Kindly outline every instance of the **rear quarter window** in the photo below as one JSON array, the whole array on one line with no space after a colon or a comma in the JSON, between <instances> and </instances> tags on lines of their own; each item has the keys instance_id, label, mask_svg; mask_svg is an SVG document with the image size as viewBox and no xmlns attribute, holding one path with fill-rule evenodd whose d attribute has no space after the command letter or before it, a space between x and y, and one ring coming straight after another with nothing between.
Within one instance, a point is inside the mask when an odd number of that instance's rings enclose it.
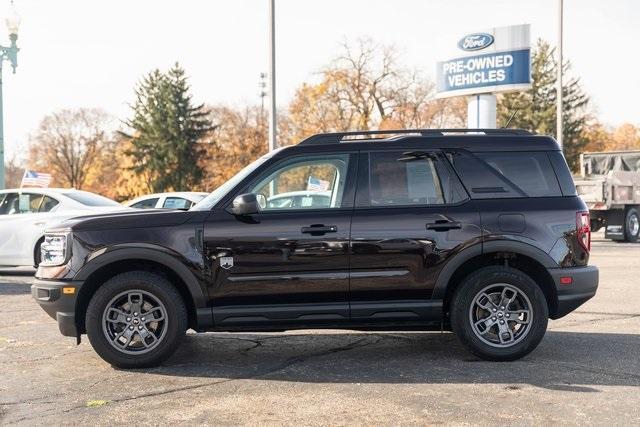
<instances>
[{"instance_id":1,"label":"rear quarter window","mask_svg":"<svg viewBox=\"0 0 640 427\"><path fill-rule=\"evenodd\" d=\"M472 197L477 199L490 198L539 197L551 197L562 196L558 180L546 152L485 152L481 153L458 153L450 158Z\"/></svg>"},{"instance_id":2,"label":"rear quarter window","mask_svg":"<svg viewBox=\"0 0 640 427\"><path fill-rule=\"evenodd\" d=\"M562 153L558 151L553 152L548 152L549 158L554 169L564 196L576 196L577 194L576 188L570 170Z\"/></svg>"}]
</instances>

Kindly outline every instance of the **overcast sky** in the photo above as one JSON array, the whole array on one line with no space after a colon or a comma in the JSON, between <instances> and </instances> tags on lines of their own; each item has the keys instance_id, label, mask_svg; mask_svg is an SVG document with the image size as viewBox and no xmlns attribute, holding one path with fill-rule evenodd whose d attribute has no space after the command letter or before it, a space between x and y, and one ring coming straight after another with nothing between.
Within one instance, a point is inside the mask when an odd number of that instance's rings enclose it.
<instances>
[{"instance_id":1,"label":"overcast sky","mask_svg":"<svg viewBox=\"0 0 640 427\"><path fill-rule=\"evenodd\" d=\"M24 157L29 133L34 132L43 116L62 108L99 107L121 119L128 115L135 83L146 73L157 66L163 69L178 61L186 67L197 102L239 105L259 103L259 73L267 70L267 0L54 0L14 0L21 18L19 66L14 76L6 62L3 75L4 89L5 137L7 157ZM400 62L409 67L416 67L433 76L436 61L448 58L451 49L441 39L496 26L531 23L532 40L541 37L555 43L557 35L557 0L477 0L276 0L278 105L284 107L300 83L316 78L318 70L337 54L341 41L367 36L382 43L392 43L400 48ZM602 120L612 125L628 122L640 124L638 101L640 97L640 2L632 0L565 0L565 57L572 61L575 75L580 76ZM10 0L0 0L0 12L6 12Z\"/></svg>"}]
</instances>

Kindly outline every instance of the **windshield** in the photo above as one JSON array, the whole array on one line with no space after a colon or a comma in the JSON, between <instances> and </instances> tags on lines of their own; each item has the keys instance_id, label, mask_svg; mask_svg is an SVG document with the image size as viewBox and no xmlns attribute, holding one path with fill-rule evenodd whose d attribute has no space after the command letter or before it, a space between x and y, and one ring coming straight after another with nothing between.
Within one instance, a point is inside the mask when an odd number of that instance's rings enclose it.
<instances>
[{"instance_id":1,"label":"windshield","mask_svg":"<svg viewBox=\"0 0 640 427\"><path fill-rule=\"evenodd\" d=\"M77 202L86 206L96 207L111 206L120 206L120 204L108 198L92 193L84 191L72 191L63 193L67 197Z\"/></svg>"},{"instance_id":2,"label":"windshield","mask_svg":"<svg viewBox=\"0 0 640 427\"><path fill-rule=\"evenodd\" d=\"M242 169L235 175L191 208L191 210L211 210L215 204L246 177L250 174L272 156L277 150L266 154L248 165Z\"/></svg>"}]
</instances>

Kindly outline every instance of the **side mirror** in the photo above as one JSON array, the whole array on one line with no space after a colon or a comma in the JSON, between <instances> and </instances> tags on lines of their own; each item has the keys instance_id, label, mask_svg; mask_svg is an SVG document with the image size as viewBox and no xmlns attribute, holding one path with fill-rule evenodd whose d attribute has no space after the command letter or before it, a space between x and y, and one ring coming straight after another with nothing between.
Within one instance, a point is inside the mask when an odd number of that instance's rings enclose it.
<instances>
[{"instance_id":1,"label":"side mirror","mask_svg":"<svg viewBox=\"0 0 640 427\"><path fill-rule=\"evenodd\" d=\"M261 209L261 197L264 198L261 194L248 193L246 194L242 194L238 196L234 199L232 204L231 211L234 215L250 215L259 213Z\"/></svg>"}]
</instances>

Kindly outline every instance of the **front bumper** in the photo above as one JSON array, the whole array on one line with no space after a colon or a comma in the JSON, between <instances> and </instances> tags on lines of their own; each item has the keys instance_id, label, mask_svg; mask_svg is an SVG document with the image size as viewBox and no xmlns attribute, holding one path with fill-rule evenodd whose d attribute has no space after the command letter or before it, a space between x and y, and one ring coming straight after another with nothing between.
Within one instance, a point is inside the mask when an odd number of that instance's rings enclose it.
<instances>
[{"instance_id":1,"label":"front bumper","mask_svg":"<svg viewBox=\"0 0 640 427\"><path fill-rule=\"evenodd\" d=\"M66 336L78 337L78 330L75 318L75 312L77 296L82 283L81 281L60 281L42 280L36 279L31 287L32 296L36 301L45 311L48 314L58 322L58 326L61 333Z\"/></svg>"},{"instance_id":2,"label":"front bumper","mask_svg":"<svg viewBox=\"0 0 640 427\"><path fill-rule=\"evenodd\" d=\"M556 306L550 314L550 318L557 319L562 317L568 314L593 297L596 293L598 287L599 277L599 271L597 267L593 266L583 266L585 267L563 268L550 269L548 270L552 277L556 286L557 296ZM561 278L571 278L571 284L566 284L561 283Z\"/></svg>"}]
</instances>

